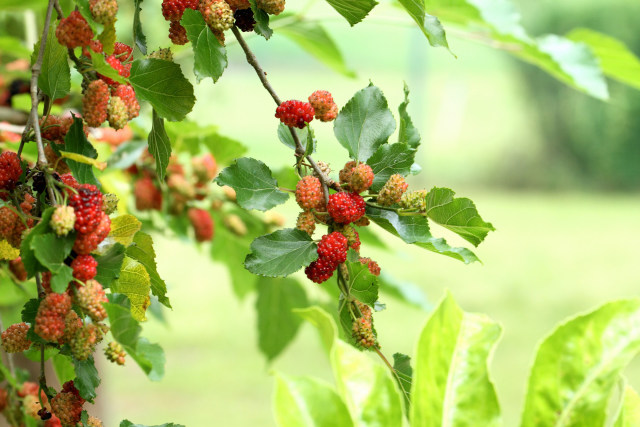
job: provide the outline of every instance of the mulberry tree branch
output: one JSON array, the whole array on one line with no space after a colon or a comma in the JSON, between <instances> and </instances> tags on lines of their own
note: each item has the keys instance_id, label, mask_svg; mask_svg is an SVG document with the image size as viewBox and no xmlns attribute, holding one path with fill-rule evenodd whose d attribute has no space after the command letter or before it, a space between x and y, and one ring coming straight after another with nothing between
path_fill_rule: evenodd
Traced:
<instances>
[{"instance_id":1,"label":"mulberry tree branch","mask_svg":"<svg viewBox=\"0 0 640 427\"><path fill-rule=\"evenodd\" d=\"M245 53L247 61L254 69L263 86L269 93L278 106L283 103L269 82L264 71L260 65L255 55L250 49L240 32L238 28L234 25L232 31L238 42ZM329 195L328 188L331 187L337 190L340 189L322 170L309 154L305 156L305 150L301 143L297 134L293 128L288 127L296 146L295 152L297 157L305 157L320 180L322 185L325 201L327 204Z\"/></svg>"}]
</instances>

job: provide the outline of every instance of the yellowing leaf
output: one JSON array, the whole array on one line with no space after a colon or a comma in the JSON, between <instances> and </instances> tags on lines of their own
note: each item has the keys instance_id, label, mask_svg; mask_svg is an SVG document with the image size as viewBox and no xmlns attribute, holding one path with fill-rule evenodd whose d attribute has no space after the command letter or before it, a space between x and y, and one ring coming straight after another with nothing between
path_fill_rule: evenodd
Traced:
<instances>
[{"instance_id":1,"label":"yellowing leaf","mask_svg":"<svg viewBox=\"0 0 640 427\"><path fill-rule=\"evenodd\" d=\"M127 296L131 303L131 313L134 320L143 321L147 319L145 313L150 303L150 297L149 295L151 283L150 277L143 265L129 257L125 257L122 266L119 278L110 285L113 292L123 294Z\"/></svg>"},{"instance_id":2,"label":"yellowing leaf","mask_svg":"<svg viewBox=\"0 0 640 427\"><path fill-rule=\"evenodd\" d=\"M121 215L111 220L111 231L108 238L110 238L126 247L130 245L133 241L134 236L141 228L141 223L134 215Z\"/></svg>"},{"instance_id":3,"label":"yellowing leaf","mask_svg":"<svg viewBox=\"0 0 640 427\"><path fill-rule=\"evenodd\" d=\"M21 255L19 249L14 248L5 240L0 240L0 259L5 260L12 260L17 258Z\"/></svg>"},{"instance_id":4,"label":"yellowing leaf","mask_svg":"<svg viewBox=\"0 0 640 427\"><path fill-rule=\"evenodd\" d=\"M80 163L96 166L95 167L102 171L105 169L107 165L106 162L101 162L95 159L76 153L68 152L64 151L60 151L61 157L70 159Z\"/></svg>"}]
</instances>

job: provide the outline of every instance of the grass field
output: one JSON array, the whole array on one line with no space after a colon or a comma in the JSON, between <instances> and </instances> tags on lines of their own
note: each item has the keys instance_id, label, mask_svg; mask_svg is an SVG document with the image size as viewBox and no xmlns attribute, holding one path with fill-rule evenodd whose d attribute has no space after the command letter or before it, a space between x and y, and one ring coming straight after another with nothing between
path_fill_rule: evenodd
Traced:
<instances>
[{"instance_id":1,"label":"grass field","mask_svg":"<svg viewBox=\"0 0 640 427\"><path fill-rule=\"evenodd\" d=\"M486 313L504 326L504 334L493 359L492 370L505 416L505 425L515 425L521 406L527 375L537 342L559 321L612 299L637 296L640 291L640 275L633 243L640 237L640 225L637 221L640 201L635 197L564 194L552 195L469 192L460 194L472 197L478 204L482 215L493 222L497 229L477 251L484 263L469 266L416 248L410 248L391 240L393 252L366 252L378 259L385 270L401 279L419 284L434 305L448 288L465 310ZM232 295L225 270L210 263L208 256L182 243L159 240L158 264L169 285L175 311L167 313L168 326L151 319L144 335L163 344L167 354L167 374L161 383L150 383L132 364L124 368L107 365L101 399L115 409L113 414L103 414L107 425L116 425L117 417L126 417L136 422L151 424L172 420L190 426L218 425L225 426L271 425L272 369L292 374L308 374L330 378L330 372L314 330L305 325L294 344L270 367L258 352L255 333L254 298L240 302ZM384 352L390 354L397 351L411 354L419 332L429 314L389 298L384 298L388 308L375 317ZM640 386L640 365L629 370L630 381Z\"/></svg>"}]
</instances>

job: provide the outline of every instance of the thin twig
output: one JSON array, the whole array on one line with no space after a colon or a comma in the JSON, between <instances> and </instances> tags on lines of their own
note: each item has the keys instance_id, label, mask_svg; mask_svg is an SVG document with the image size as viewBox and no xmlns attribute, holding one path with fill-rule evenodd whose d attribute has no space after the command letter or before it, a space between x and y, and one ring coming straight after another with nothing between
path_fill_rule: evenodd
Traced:
<instances>
[{"instance_id":1,"label":"thin twig","mask_svg":"<svg viewBox=\"0 0 640 427\"><path fill-rule=\"evenodd\" d=\"M237 27L233 26L232 31L238 42L245 53L247 61L254 69L263 86L269 93L278 106L283 103L269 82L264 71L260 65L256 57L250 49ZM295 130L291 126L289 129L296 146L296 157L305 157L312 167L314 171L319 178L322 184L325 201L328 204L329 193L328 188L332 185L332 181L320 168L310 155L305 155L305 151Z\"/></svg>"},{"instance_id":2,"label":"thin twig","mask_svg":"<svg viewBox=\"0 0 640 427\"><path fill-rule=\"evenodd\" d=\"M390 363L387 358L383 354L378 346L372 347L377 354L381 359L382 359L385 364L391 371L394 376L397 380L398 381L398 385L402 388L403 393L407 399L408 400L410 401L410 397L408 393L406 392L405 388L402 384L401 378L399 376L396 370Z\"/></svg>"}]
</instances>

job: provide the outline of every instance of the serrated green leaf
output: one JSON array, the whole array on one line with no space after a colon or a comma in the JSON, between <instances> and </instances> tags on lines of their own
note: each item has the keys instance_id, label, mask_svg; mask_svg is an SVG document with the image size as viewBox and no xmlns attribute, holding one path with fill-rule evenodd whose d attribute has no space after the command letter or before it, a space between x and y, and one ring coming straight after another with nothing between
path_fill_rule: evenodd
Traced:
<instances>
[{"instance_id":1,"label":"serrated green leaf","mask_svg":"<svg viewBox=\"0 0 640 427\"><path fill-rule=\"evenodd\" d=\"M368 14L378 3L377 1L373 0L326 0L328 4L329 4L353 26L363 20Z\"/></svg>"},{"instance_id":2,"label":"serrated green leaf","mask_svg":"<svg viewBox=\"0 0 640 427\"><path fill-rule=\"evenodd\" d=\"M338 46L328 32L322 26L315 22L311 22L300 20L278 29L278 33L283 35L290 39L297 44L304 50L333 70L348 77L354 77L355 73L347 67L342 54Z\"/></svg>"},{"instance_id":3,"label":"serrated green leaf","mask_svg":"<svg viewBox=\"0 0 640 427\"><path fill-rule=\"evenodd\" d=\"M34 324L38 309L41 301L37 298L32 298L25 303L21 312L21 319L22 321L30 324Z\"/></svg>"},{"instance_id":4,"label":"serrated green leaf","mask_svg":"<svg viewBox=\"0 0 640 427\"><path fill-rule=\"evenodd\" d=\"M74 116L73 123L65 136L65 151L72 153L76 153L89 158L96 159L98 155L97 151L87 139L84 133L84 126L82 120L78 116ZM74 177L82 184L89 184L96 185L99 189L101 185L94 174L92 166L87 164L68 159L66 162L71 170Z\"/></svg>"},{"instance_id":5,"label":"serrated green leaf","mask_svg":"<svg viewBox=\"0 0 640 427\"><path fill-rule=\"evenodd\" d=\"M269 277L286 276L295 272L317 259L317 246L306 232L296 229L282 229L267 235L259 237L251 243L251 253L245 258L245 267L252 273Z\"/></svg>"},{"instance_id":6,"label":"serrated green leaf","mask_svg":"<svg viewBox=\"0 0 640 427\"><path fill-rule=\"evenodd\" d=\"M292 279L279 279L261 278L258 282L257 290L258 294L256 302L258 337L258 343L261 351L270 361L279 355L295 337L301 323L301 318L293 313L292 309L306 307L308 303L305 291L297 281Z\"/></svg>"},{"instance_id":7,"label":"serrated green leaf","mask_svg":"<svg viewBox=\"0 0 640 427\"><path fill-rule=\"evenodd\" d=\"M128 247L134 240L136 233L140 231L142 224L135 216L127 214L128 215L121 215L111 219L111 229L108 238L126 247Z\"/></svg>"},{"instance_id":8,"label":"serrated green leaf","mask_svg":"<svg viewBox=\"0 0 640 427\"><path fill-rule=\"evenodd\" d=\"M425 0L399 0L400 4L404 7L408 14L412 17L428 40L431 46L449 48L444 29L437 17L425 13Z\"/></svg>"},{"instance_id":9,"label":"serrated green leaf","mask_svg":"<svg viewBox=\"0 0 640 427\"><path fill-rule=\"evenodd\" d=\"M133 23L133 34L134 40L136 45L143 54L147 55L146 37L143 31L140 17L141 9L141 4L143 0L134 0L134 7L135 7Z\"/></svg>"},{"instance_id":10,"label":"serrated green leaf","mask_svg":"<svg viewBox=\"0 0 640 427\"><path fill-rule=\"evenodd\" d=\"M592 51L598 59L601 68L605 75L640 90L640 60L629 47L619 40L613 37L585 28L577 28L567 34L567 38L575 42L585 43Z\"/></svg>"},{"instance_id":11,"label":"serrated green leaf","mask_svg":"<svg viewBox=\"0 0 640 427\"><path fill-rule=\"evenodd\" d=\"M20 253L21 258L29 277L33 277L36 272L44 271L35 255L34 251L31 246L33 239L37 236L51 232L49 224L52 215L54 211L54 207L48 207L42 214L41 220L27 235L23 240L21 244Z\"/></svg>"},{"instance_id":12,"label":"serrated green leaf","mask_svg":"<svg viewBox=\"0 0 640 427\"><path fill-rule=\"evenodd\" d=\"M622 406L614 424L614 427L637 427L640 423L640 397L632 387L627 386L624 393Z\"/></svg>"},{"instance_id":13,"label":"serrated green leaf","mask_svg":"<svg viewBox=\"0 0 640 427\"><path fill-rule=\"evenodd\" d=\"M55 26L51 25L47 37L44 52L40 75L38 77L38 87L53 100L66 96L70 91L71 86L70 81L70 68L68 62L68 53L66 48L59 43L55 34ZM37 56L41 43L37 43L34 48Z\"/></svg>"},{"instance_id":14,"label":"serrated green leaf","mask_svg":"<svg viewBox=\"0 0 640 427\"><path fill-rule=\"evenodd\" d=\"M116 35L115 20L104 24L103 32L96 38L102 43L104 55L112 55L114 52L116 39Z\"/></svg>"},{"instance_id":15,"label":"serrated green leaf","mask_svg":"<svg viewBox=\"0 0 640 427\"><path fill-rule=\"evenodd\" d=\"M155 160L157 174L160 180L164 179L172 150L171 143L164 127L164 119L159 116L155 109L153 111L152 128L148 136L148 146L149 152Z\"/></svg>"},{"instance_id":16,"label":"serrated green leaf","mask_svg":"<svg viewBox=\"0 0 640 427\"><path fill-rule=\"evenodd\" d=\"M74 2L77 6L80 13L85 19L91 28L94 34L96 34L98 27L97 23L93 19L93 17L90 9L89 0L74 0Z\"/></svg>"},{"instance_id":17,"label":"serrated green leaf","mask_svg":"<svg viewBox=\"0 0 640 427\"><path fill-rule=\"evenodd\" d=\"M400 216L395 212L367 206L366 210L366 214L369 219L390 233L400 238L407 243L415 245L439 254L445 255L464 262L466 264L473 262L479 261L475 254L466 248L449 246L443 238L436 238L431 235L427 218L423 216Z\"/></svg>"},{"instance_id":18,"label":"serrated green leaf","mask_svg":"<svg viewBox=\"0 0 640 427\"><path fill-rule=\"evenodd\" d=\"M408 412L410 406L410 393L412 386L413 370L411 366L411 358L407 355L400 353L394 353L393 356L394 361L393 368L396 374L395 378L404 398L405 406Z\"/></svg>"},{"instance_id":19,"label":"serrated green leaf","mask_svg":"<svg viewBox=\"0 0 640 427\"><path fill-rule=\"evenodd\" d=\"M88 359L81 361L73 359L75 370L75 375L74 384L82 398L90 402L93 402L93 400L97 395L95 390L99 385L101 381L99 377L98 372L95 366L93 356L89 356Z\"/></svg>"},{"instance_id":20,"label":"serrated green leaf","mask_svg":"<svg viewBox=\"0 0 640 427\"><path fill-rule=\"evenodd\" d=\"M310 377L301 377L295 378L277 374L276 379L274 405L275 416L278 425L283 426L348 427L354 425L343 401L329 384Z\"/></svg>"},{"instance_id":21,"label":"serrated green leaf","mask_svg":"<svg viewBox=\"0 0 640 427\"><path fill-rule=\"evenodd\" d=\"M127 248L126 254L131 258L141 263L147 271L150 277L152 294L158 297L159 302L171 309L170 299L166 296L167 289L166 284L157 272L156 255L151 236L141 231L135 234L132 245Z\"/></svg>"},{"instance_id":22,"label":"serrated green leaf","mask_svg":"<svg viewBox=\"0 0 640 427\"><path fill-rule=\"evenodd\" d=\"M101 53L97 53L91 50L89 50L91 57L92 62L92 66L98 73L111 79L121 84L126 84L125 78L120 75L111 65L106 62L105 56Z\"/></svg>"},{"instance_id":23,"label":"serrated green leaf","mask_svg":"<svg viewBox=\"0 0 640 427\"><path fill-rule=\"evenodd\" d=\"M65 355L60 354L56 354L52 360L52 364L57 377L60 384L64 384L66 382L74 379L76 375L74 365L70 357Z\"/></svg>"},{"instance_id":24,"label":"serrated green leaf","mask_svg":"<svg viewBox=\"0 0 640 427\"><path fill-rule=\"evenodd\" d=\"M421 139L419 132L413 123L411 118L408 113L407 109L409 102L409 94L410 92L407 84L405 82L404 87L404 101L398 106L399 118L399 129L398 142L404 143L408 144L411 148L416 149L419 147Z\"/></svg>"},{"instance_id":25,"label":"serrated green leaf","mask_svg":"<svg viewBox=\"0 0 640 427\"><path fill-rule=\"evenodd\" d=\"M129 353L136 362L143 370L151 381L160 381L164 375L165 356L164 351L160 345L151 343L145 337L140 337L136 345L136 349L135 353Z\"/></svg>"},{"instance_id":26,"label":"serrated green leaf","mask_svg":"<svg viewBox=\"0 0 640 427\"><path fill-rule=\"evenodd\" d=\"M349 152L350 157L356 160L364 162L377 150L379 146L385 143L396 128L396 124L392 114L387 105L387 101L379 88L371 85L359 91L352 97L339 113L334 123L334 132L337 139Z\"/></svg>"},{"instance_id":27,"label":"serrated green leaf","mask_svg":"<svg viewBox=\"0 0 640 427\"><path fill-rule=\"evenodd\" d=\"M131 316L131 305L129 300L125 295L113 293L109 295L109 303L105 303L104 306L108 314L110 326L110 331L116 341L125 347L135 350L135 346L138 340L141 329L138 322Z\"/></svg>"},{"instance_id":28,"label":"serrated green leaf","mask_svg":"<svg viewBox=\"0 0 640 427\"><path fill-rule=\"evenodd\" d=\"M143 265L137 261L127 256L125 256L119 278L111 284L112 292L121 293L127 296L131 303L131 311L133 318L139 321L145 321L146 317L145 313L150 301L149 293L151 284L149 275Z\"/></svg>"},{"instance_id":29,"label":"serrated green leaf","mask_svg":"<svg viewBox=\"0 0 640 427\"><path fill-rule=\"evenodd\" d=\"M256 4L256 0L250 0L251 7L256 23L254 27L255 33L262 36L267 40L269 40L273 33L273 31L269 26L269 15L263 10L258 8Z\"/></svg>"},{"instance_id":30,"label":"serrated green leaf","mask_svg":"<svg viewBox=\"0 0 640 427\"><path fill-rule=\"evenodd\" d=\"M187 113L191 111L195 102L193 87L189 81L184 77L179 65L172 62L155 59L135 60L132 65L129 81L133 87L139 100L149 101L158 115L171 121L179 121L184 119Z\"/></svg>"},{"instance_id":31,"label":"serrated green leaf","mask_svg":"<svg viewBox=\"0 0 640 427\"><path fill-rule=\"evenodd\" d=\"M215 83L222 75L228 64L226 50L207 25L201 13L198 11L190 9L185 9L181 23L186 30L187 36L192 45L194 57L194 73L198 81L211 77Z\"/></svg>"},{"instance_id":32,"label":"serrated green leaf","mask_svg":"<svg viewBox=\"0 0 640 427\"><path fill-rule=\"evenodd\" d=\"M484 315L463 312L449 293L429 318L420 336L416 353L412 392L411 419L411 426L421 427L450 425L455 426L499 426L501 422L500 410L495 390L488 374L488 362L492 351L501 334L500 326Z\"/></svg>"},{"instance_id":33,"label":"serrated green leaf","mask_svg":"<svg viewBox=\"0 0 640 427\"><path fill-rule=\"evenodd\" d=\"M530 374L521 427L527 427L536 425L559 426L605 425L609 396L618 383L621 374L628 364L640 351L640 299L632 299L610 302L591 312L574 317L557 327L539 346Z\"/></svg>"},{"instance_id":34,"label":"serrated green leaf","mask_svg":"<svg viewBox=\"0 0 640 427\"><path fill-rule=\"evenodd\" d=\"M95 258L98 264L97 269L97 273L94 279L100 283L105 289L110 287L112 282L119 277L122 264L124 259L125 247L119 243L115 243L107 252Z\"/></svg>"},{"instance_id":35,"label":"serrated green leaf","mask_svg":"<svg viewBox=\"0 0 640 427\"><path fill-rule=\"evenodd\" d=\"M277 181L274 179L270 170L263 162L252 158L244 158L236 159L234 164L224 169L215 180L220 186L227 185L231 187L236 191L237 201L240 206L245 209L254 209L265 211L285 202L289 199L289 195L279 189Z\"/></svg>"},{"instance_id":36,"label":"serrated green leaf","mask_svg":"<svg viewBox=\"0 0 640 427\"><path fill-rule=\"evenodd\" d=\"M378 283L377 276L370 273L368 266L359 262L359 255L353 249L349 249L348 254L348 258L346 264L349 275L348 285L350 294L365 304L372 305L378 300Z\"/></svg>"},{"instance_id":37,"label":"serrated green leaf","mask_svg":"<svg viewBox=\"0 0 640 427\"><path fill-rule=\"evenodd\" d=\"M291 134L290 128L282 123L280 123L277 132L279 140L286 146L295 151L296 149L296 145L294 140ZM307 149L307 144L310 136L309 131L310 127L306 126L304 129L293 128L293 131L296 132L301 143L306 153ZM310 148L312 153L315 151L316 141L314 137L310 137L314 144Z\"/></svg>"},{"instance_id":38,"label":"serrated green leaf","mask_svg":"<svg viewBox=\"0 0 640 427\"><path fill-rule=\"evenodd\" d=\"M367 164L371 167L374 173L374 179L371 187L371 191L378 192L393 174L399 174L405 176L409 175L413 164L414 164L416 151L408 145L404 143L397 143L395 144L387 144L381 145L371 157L367 160Z\"/></svg>"},{"instance_id":39,"label":"serrated green leaf","mask_svg":"<svg viewBox=\"0 0 640 427\"><path fill-rule=\"evenodd\" d=\"M73 280L73 270L63 262L71 252L75 240L73 235L68 235L61 238L52 233L36 235L30 244L37 260L52 273L51 284L52 292L61 293L67 289L69 283Z\"/></svg>"},{"instance_id":40,"label":"serrated green leaf","mask_svg":"<svg viewBox=\"0 0 640 427\"><path fill-rule=\"evenodd\" d=\"M426 216L430 219L442 226L454 232L477 247L485 238L489 232L495 230L492 224L484 221L480 216L473 202L467 198L454 198L455 192L446 188L439 188L435 187L426 195Z\"/></svg>"}]
</instances>

